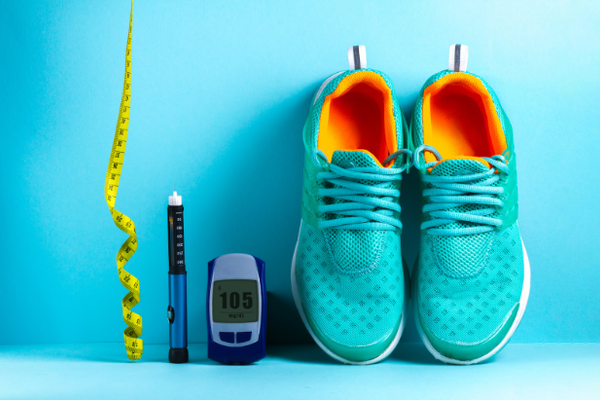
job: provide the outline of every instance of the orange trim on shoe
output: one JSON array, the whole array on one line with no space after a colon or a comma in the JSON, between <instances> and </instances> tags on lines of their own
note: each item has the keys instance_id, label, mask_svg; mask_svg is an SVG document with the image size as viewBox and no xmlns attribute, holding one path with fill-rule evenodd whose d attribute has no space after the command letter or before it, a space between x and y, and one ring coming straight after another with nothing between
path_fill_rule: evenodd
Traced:
<instances>
[{"instance_id":1,"label":"orange trim on shoe","mask_svg":"<svg viewBox=\"0 0 600 400\"><path fill-rule=\"evenodd\" d=\"M458 72L444 76L425 89L423 96L422 116L423 130L423 143L435 147L440 153L444 159L473 158L488 165L481 157L490 157L504 152L507 146L506 140L499 117L491 96L479 78L466 73ZM435 161L435 156L426 152L425 157L426 162Z\"/></svg>"},{"instance_id":2,"label":"orange trim on shoe","mask_svg":"<svg viewBox=\"0 0 600 400\"><path fill-rule=\"evenodd\" d=\"M391 90L382 76L372 71L360 71L349 75L342 79L335 90L325 98L321 111L318 140L317 146L330 160L335 150L344 149L351 151L359 150L369 152L381 164L389 155L397 151L396 130L396 124L393 112L393 99Z\"/></svg>"}]
</instances>

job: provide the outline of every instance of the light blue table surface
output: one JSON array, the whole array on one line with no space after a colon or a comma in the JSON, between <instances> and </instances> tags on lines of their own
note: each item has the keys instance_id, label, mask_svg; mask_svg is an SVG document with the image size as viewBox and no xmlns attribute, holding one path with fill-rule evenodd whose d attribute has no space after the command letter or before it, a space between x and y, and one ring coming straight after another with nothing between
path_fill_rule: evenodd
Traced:
<instances>
[{"instance_id":1,"label":"light blue table surface","mask_svg":"<svg viewBox=\"0 0 600 400\"><path fill-rule=\"evenodd\" d=\"M340 399L490 399L600 399L600 344L511 344L491 362L474 366L453 366L437 363L421 344L401 344L387 361L372 366L347 366L331 361L316 345L271 346L267 358L252 366L223 366L206 359L206 344L190 345L190 363L181 365L166 363L168 345L146 345L143 361L132 363L125 360L122 344L72 344L45 346L0 346L0 399L146 399L150 398L175 399Z\"/></svg>"}]
</instances>

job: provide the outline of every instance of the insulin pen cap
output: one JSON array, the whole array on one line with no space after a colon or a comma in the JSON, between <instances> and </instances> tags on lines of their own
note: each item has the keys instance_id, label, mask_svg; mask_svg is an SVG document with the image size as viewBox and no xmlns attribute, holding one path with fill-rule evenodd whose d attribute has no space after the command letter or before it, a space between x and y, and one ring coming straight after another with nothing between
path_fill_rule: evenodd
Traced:
<instances>
[{"instance_id":1,"label":"insulin pen cap","mask_svg":"<svg viewBox=\"0 0 600 400\"><path fill-rule=\"evenodd\" d=\"M182 197L177 195L177 193L178 192L174 191L172 196L169 196L169 206L181 206L182 204Z\"/></svg>"}]
</instances>

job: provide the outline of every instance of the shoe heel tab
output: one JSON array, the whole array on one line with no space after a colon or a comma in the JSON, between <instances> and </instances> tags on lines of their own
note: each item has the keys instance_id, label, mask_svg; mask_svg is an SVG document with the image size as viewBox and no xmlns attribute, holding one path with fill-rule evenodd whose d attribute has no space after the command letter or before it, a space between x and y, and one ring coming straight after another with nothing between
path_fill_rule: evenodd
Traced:
<instances>
[{"instance_id":1,"label":"shoe heel tab","mask_svg":"<svg viewBox=\"0 0 600 400\"><path fill-rule=\"evenodd\" d=\"M448 70L458 72L466 72L468 60L469 50L467 45L455 44L450 46L449 53L449 57Z\"/></svg>"},{"instance_id":2,"label":"shoe heel tab","mask_svg":"<svg viewBox=\"0 0 600 400\"><path fill-rule=\"evenodd\" d=\"M363 69L367 68L367 62L366 47L363 45L356 45L348 47L348 56L349 70L354 70Z\"/></svg>"}]
</instances>

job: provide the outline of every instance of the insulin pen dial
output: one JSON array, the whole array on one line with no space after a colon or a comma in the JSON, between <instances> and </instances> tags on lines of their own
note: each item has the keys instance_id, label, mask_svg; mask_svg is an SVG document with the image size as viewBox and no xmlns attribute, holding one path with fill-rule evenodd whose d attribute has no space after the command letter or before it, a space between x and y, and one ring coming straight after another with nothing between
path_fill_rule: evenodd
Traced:
<instances>
[{"instance_id":1,"label":"insulin pen dial","mask_svg":"<svg viewBox=\"0 0 600 400\"><path fill-rule=\"evenodd\" d=\"M174 209L169 217L169 226L170 230L169 233L171 238L172 244L170 247L170 267L175 269L184 268L185 264L184 247L183 215L183 206L179 206Z\"/></svg>"},{"instance_id":2,"label":"insulin pen dial","mask_svg":"<svg viewBox=\"0 0 600 400\"><path fill-rule=\"evenodd\" d=\"M177 192L174 192L174 196L170 196L169 201L168 213L169 231L169 272L173 274L185 273L184 237L183 218L183 213L184 209L181 200L181 196L177 196Z\"/></svg>"}]
</instances>

